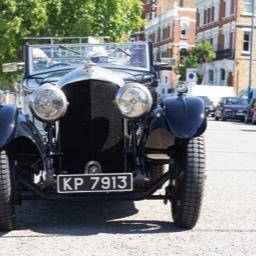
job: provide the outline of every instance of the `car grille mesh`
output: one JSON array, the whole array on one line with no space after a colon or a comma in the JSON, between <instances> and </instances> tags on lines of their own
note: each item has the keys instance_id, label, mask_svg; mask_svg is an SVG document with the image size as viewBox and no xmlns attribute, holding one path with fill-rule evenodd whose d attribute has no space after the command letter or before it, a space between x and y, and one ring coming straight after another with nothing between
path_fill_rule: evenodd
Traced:
<instances>
[{"instance_id":1,"label":"car grille mesh","mask_svg":"<svg viewBox=\"0 0 256 256\"><path fill-rule=\"evenodd\" d=\"M118 85L107 82L92 80L82 81L66 85L62 89L66 96L69 103L68 109L66 114L60 121L60 149L62 154L59 168L68 173L84 173L86 164L90 161L98 161L101 165L104 172L122 171L122 159L123 137L122 118L117 108L113 102L118 89Z\"/></svg>"}]
</instances>

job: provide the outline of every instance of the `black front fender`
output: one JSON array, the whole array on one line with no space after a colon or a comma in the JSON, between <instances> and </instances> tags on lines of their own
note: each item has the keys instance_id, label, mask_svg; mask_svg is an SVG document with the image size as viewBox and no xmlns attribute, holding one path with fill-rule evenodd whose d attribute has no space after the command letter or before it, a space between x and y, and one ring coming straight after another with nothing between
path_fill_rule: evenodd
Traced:
<instances>
[{"instance_id":1,"label":"black front fender","mask_svg":"<svg viewBox=\"0 0 256 256\"><path fill-rule=\"evenodd\" d=\"M0 105L0 148L2 148L2 147L10 142L14 136L17 125L17 121L19 112L17 108L18 107L16 107L12 105Z\"/></svg>"},{"instance_id":2,"label":"black front fender","mask_svg":"<svg viewBox=\"0 0 256 256\"><path fill-rule=\"evenodd\" d=\"M191 138L196 137L202 134L205 130L207 125L207 121L205 111L205 106L204 102L201 98L197 97L189 96L187 97L181 96L177 97L168 97L163 100L162 105L167 123L168 123L169 128L172 132L177 138Z\"/></svg>"},{"instance_id":3,"label":"black front fender","mask_svg":"<svg viewBox=\"0 0 256 256\"><path fill-rule=\"evenodd\" d=\"M4 148L15 141L20 138L25 138L36 146L42 156L46 155L44 145L42 137L37 129L32 122L29 121L26 117L22 115L17 107L13 105L0 105L0 149Z\"/></svg>"}]
</instances>

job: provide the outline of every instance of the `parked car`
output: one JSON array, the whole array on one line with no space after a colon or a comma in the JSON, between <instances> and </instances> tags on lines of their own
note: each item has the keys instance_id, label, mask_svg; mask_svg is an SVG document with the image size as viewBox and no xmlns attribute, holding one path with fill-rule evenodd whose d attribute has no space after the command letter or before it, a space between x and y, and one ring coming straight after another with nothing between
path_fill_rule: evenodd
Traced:
<instances>
[{"instance_id":1,"label":"parked car","mask_svg":"<svg viewBox=\"0 0 256 256\"><path fill-rule=\"evenodd\" d=\"M203 99L185 95L186 86L178 86L179 94L175 97L166 97L159 105L156 90L158 84L153 62L152 42L100 43L84 43L88 38L79 38L79 43L74 43L77 38L51 38L52 44L38 44L32 45L28 43L24 46L26 63L22 86L23 102L21 109L11 104L0 103L0 230L11 230L15 228L15 206L25 200L33 199L97 201L102 200L129 200L160 199L171 204L171 212L175 225L182 228L191 229L197 224L202 203L205 174L205 147L203 135L207 125ZM165 193L161 192L164 185ZM59 43L64 39L66 43ZM73 43L67 43L71 39Z\"/></svg>"},{"instance_id":2,"label":"parked car","mask_svg":"<svg viewBox=\"0 0 256 256\"><path fill-rule=\"evenodd\" d=\"M238 97L242 97L248 99L248 89L243 89L237 93L236 96ZM250 99L253 98L255 98L256 96L256 88L252 87L250 89Z\"/></svg>"},{"instance_id":3,"label":"parked car","mask_svg":"<svg viewBox=\"0 0 256 256\"><path fill-rule=\"evenodd\" d=\"M213 118L215 111L215 106L212 100L207 96L197 96L203 99L205 103L205 108L207 116L212 116Z\"/></svg>"},{"instance_id":4,"label":"parked car","mask_svg":"<svg viewBox=\"0 0 256 256\"><path fill-rule=\"evenodd\" d=\"M224 121L227 119L237 119L243 121L244 121L245 114L247 105L247 101L245 98L237 97L222 97L219 101L216 106L215 113L215 120L220 120Z\"/></svg>"},{"instance_id":5,"label":"parked car","mask_svg":"<svg viewBox=\"0 0 256 256\"><path fill-rule=\"evenodd\" d=\"M244 120L246 123L253 122L251 123L256 124L256 98L252 98L249 104L247 105L245 115Z\"/></svg>"}]
</instances>

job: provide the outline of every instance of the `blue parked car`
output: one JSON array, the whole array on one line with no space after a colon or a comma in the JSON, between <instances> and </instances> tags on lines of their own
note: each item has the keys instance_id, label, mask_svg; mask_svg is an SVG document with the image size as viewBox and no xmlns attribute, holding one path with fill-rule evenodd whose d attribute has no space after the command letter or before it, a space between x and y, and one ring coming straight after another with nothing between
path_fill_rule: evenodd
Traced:
<instances>
[{"instance_id":1,"label":"blue parked car","mask_svg":"<svg viewBox=\"0 0 256 256\"><path fill-rule=\"evenodd\" d=\"M222 97L217 104L215 111L215 120L220 120L224 121L228 119L239 120L244 121L245 114L246 112L246 108L248 104L247 101L247 99L240 97Z\"/></svg>"}]
</instances>

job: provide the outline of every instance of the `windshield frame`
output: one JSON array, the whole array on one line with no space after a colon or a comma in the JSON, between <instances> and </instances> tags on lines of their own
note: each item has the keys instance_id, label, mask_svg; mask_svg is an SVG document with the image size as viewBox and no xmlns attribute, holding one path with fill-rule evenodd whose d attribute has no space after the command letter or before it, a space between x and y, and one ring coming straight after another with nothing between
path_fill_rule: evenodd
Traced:
<instances>
[{"instance_id":1,"label":"windshield frame","mask_svg":"<svg viewBox=\"0 0 256 256\"><path fill-rule=\"evenodd\" d=\"M26 44L25 49L25 76L33 76L45 73L55 72L57 70L62 70L73 69L84 66L89 63L91 63L96 66L107 68L111 68L144 71L151 71L151 66L149 52L149 46L147 42L129 42L125 43L85 43L51 44ZM35 69L35 64L40 56L42 63L45 61L57 66L50 68L50 66ZM59 66L56 64L61 62L65 62L72 65ZM93 56L100 59L100 61L96 62L92 60ZM35 53L35 49L40 49L36 55ZM140 60L138 57L136 54L140 54ZM135 63L136 57L139 61Z\"/></svg>"}]
</instances>

